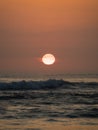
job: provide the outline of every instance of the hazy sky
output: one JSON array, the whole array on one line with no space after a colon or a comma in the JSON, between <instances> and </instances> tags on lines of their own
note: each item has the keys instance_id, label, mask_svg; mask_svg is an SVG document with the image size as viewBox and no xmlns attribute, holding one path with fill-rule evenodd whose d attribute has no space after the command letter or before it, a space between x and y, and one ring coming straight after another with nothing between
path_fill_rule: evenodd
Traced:
<instances>
[{"instance_id":1,"label":"hazy sky","mask_svg":"<svg viewBox=\"0 0 98 130\"><path fill-rule=\"evenodd\" d=\"M0 0L0 73L7 72L11 73L14 72L30 72L36 74L40 74L40 73L44 74L53 73L53 74L60 73L89 73L98 73L98 35L97 37L98 31L97 21L98 13L98 0ZM47 66L42 63L39 59L46 53L53 53L56 58L56 63L51 66Z\"/></svg>"}]
</instances>

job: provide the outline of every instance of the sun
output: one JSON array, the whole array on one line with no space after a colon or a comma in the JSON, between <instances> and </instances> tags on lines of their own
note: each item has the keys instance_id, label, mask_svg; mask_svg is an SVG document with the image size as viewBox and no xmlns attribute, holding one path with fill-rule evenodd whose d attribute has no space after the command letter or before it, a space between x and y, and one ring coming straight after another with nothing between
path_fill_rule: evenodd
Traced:
<instances>
[{"instance_id":1,"label":"sun","mask_svg":"<svg viewBox=\"0 0 98 130\"><path fill-rule=\"evenodd\" d=\"M55 58L53 54L45 54L42 58L42 62L46 65L51 65L55 63Z\"/></svg>"}]
</instances>

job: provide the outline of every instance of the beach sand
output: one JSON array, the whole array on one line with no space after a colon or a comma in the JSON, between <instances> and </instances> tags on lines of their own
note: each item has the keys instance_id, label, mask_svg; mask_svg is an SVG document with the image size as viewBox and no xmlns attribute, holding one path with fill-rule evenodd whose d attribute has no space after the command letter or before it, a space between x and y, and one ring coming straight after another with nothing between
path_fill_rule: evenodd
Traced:
<instances>
[{"instance_id":1,"label":"beach sand","mask_svg":"<svg viewBox=\"0 0 98 130\"><path fill-rule=\"evenodd\" d=\"M12 120L0 120L0 130L98 130L98 125L75 125L73 122L73 125L71 121L71 125L66 125L66 124L65 122L59 123L61 122L47 122L43 120L29 120L25 119L27 120L23 119L22 120L20 119L18 120L16 119Z\"/></svg>"}]
</instances>

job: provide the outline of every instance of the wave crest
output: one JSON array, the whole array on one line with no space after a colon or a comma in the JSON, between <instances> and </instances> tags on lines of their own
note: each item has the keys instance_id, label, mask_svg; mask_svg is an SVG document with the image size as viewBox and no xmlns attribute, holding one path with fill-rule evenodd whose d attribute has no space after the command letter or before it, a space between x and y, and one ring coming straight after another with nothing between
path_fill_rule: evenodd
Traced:
<instances>
[{"instance_id":1,"label":"wave crest","mask_svg":"<svg viewBox=\"0 0 98 130\"><path fill-rule=\"evenodd\" d=\"M9 82L11 83L1 82L0 85L0 90L35 90L46 89L50 89L65 88L65 89L70 88L85 87L91 87L95 88L93 87L98 87L98 83L96 82L91 82L87 83L83 82L70 82L62 80L50 79L49 80L43 81L24 81L26 80L15 82Z\"/></svg>"}]
</instances>

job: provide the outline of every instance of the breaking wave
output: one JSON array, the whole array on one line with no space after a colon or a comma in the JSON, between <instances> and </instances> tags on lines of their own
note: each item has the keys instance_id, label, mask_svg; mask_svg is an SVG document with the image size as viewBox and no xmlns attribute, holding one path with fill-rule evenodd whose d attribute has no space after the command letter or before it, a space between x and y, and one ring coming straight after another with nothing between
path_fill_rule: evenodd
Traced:
<instances>
[{"instance_id":1,"label":"breaking wave","mask_svg":"<svg viewBox=\"0 0 98 130\"><path fill-rule=\"evenodd\" d=\"M51 80L43 81L22 81L6 83L7 82L1 82L0 85L0 119L22 119L33 118L37 119L42 118L46 118L47 121L55 121L56 119L75 118L92 118L97 119L98 117L98 83L96 82L70 82L62 80L49 79Z\"/></svg>"},{"instance_id":2,"label":"breaking wave","mask_svg":"<svg viewBox=\"0 0 98 130\"><path fill-rule=\"evenodd\" d=\"M9 82L11 83L1 82L0 85L0 90L38 90L45 89L43 90L50 89L54 89L61 88L59 89L66 88L64 89L74 88L74 89L78 87L86 88L87 87L94 88L98 87L98 83L96 82L72 82L61 80L50 79L46 81L24 81L26 80L15 82Z\"/></svg>"}]
</instances>

